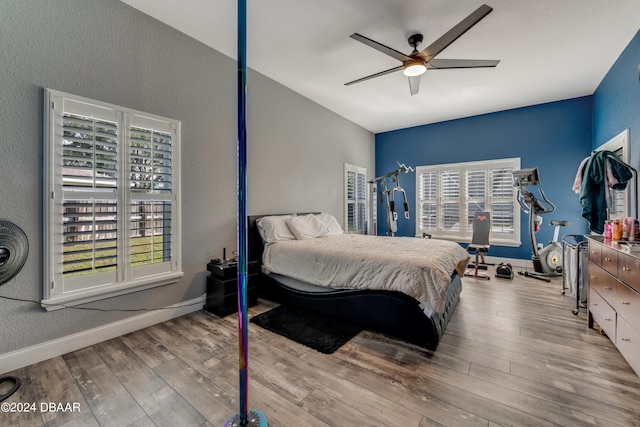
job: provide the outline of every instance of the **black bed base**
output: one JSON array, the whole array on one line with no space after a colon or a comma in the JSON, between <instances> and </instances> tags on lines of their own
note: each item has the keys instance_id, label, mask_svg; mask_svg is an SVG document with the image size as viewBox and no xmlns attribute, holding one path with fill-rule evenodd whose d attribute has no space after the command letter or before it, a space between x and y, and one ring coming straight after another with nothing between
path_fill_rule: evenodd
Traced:
<instances>
[{"instance_id":1,"label":"black bed base","mask_svg":"<svg viewBox=\"0 0 640 427\"><path fill-rule=\"evenodd\" d=\"M462 281L460 276L454 273L446 295L444 313L427 316L421 309L417 300L403 293L394 291L356 290L344 290L324 293L304 292L297 290L278 282L270 276L261 273L259 288L260 295L276 302L294 304L322 313L335 316L358 324L365 329L381 333L430 350L435 351L459 299L462 288ZM255 221L265 215L248 216L249 234L248 238L249 260L262 260L264 246ZM308 213L297 213L301 215Z\"/></svg>"},{"instance_id":2,"label":"black bed base","mask_svg":"<svg viewBox=\"0 0 640 427\"><path fill-rule=\"evenodd\" d=\"M344 290L328 293L314 293L302 292L278 282L268 275L263 275L260 286L262 296L276 302L298 305L324 314L334 316L358 324L364 328L413 344L431 351L435 351L452 314L458 302L462 286L461 278L456 274L453 278L447 294L445 312L441 314L434 313L431 317L426 316L415 299L399 292L392 291Z\"/></svg>"}]
</instances>

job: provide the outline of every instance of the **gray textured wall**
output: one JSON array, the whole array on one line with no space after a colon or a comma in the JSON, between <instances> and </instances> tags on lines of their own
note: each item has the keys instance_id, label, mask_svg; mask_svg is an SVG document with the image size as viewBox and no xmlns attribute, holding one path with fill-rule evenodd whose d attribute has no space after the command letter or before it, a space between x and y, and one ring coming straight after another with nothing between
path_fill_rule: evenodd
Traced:
<instances>
[{"instance_id":1,"label":"gray textured wall","mask_svg":"<svg viewBox=\"0 0 640 427\"><path fill-rule=\"evenodd\" d=\"M222 248L235 249L236 215L236 62L116 0L0 0L0 199L0 217L14 222L24 229L30 241L30 256L20 275L0 287L0 295L33 300L41 299L42 276L42 195L43 87L47 87L180 120L182 124L182 161L183 279L177 284L94 303L93 307L106 308L161 307L198 297L205 292L206 264L210 258L222 256ZM323 210L342 218L342 163L347 162L366 167L374 174L374 135L267 78L250 70L248 76L248 208L250 214L300 210ZM79 311L71 308L47 313L36 304L0 299L0 355L122 319L136 313Z\"/></svg>"}]
</instances>

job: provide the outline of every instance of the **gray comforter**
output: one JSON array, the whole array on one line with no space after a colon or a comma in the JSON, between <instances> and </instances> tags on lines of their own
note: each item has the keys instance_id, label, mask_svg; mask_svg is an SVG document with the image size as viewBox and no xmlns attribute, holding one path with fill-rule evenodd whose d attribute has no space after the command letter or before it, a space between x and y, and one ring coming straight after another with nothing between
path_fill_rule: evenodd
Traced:
<instances>
[{"instance_id":1,"label":"gray comforter","mask_svg":"<svg viewBox=\"0 0 640 427\"><path fill-rule=\"evenodd\" d=\"M302 240L281 241L266 246L262 262L266 271L287 276L316 285L338 289L364 289L400 291L418 300L424 308L427 307L439 313L444 311L445 295L454 271L462 275L469 259L468 253L457 243L443 240L402 237L391 237L345 234L341 235Z\"/></svg>"}]
</instances>

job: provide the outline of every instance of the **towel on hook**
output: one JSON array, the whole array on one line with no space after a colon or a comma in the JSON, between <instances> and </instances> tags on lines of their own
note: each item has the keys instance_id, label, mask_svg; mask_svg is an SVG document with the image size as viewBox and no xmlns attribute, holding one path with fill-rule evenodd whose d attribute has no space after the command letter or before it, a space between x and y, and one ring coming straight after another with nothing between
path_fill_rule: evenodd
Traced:
<instances>
[{"instance_id":1,"label":"towel on hook","mask_svg":"<svg viewBox=\"0 0 640 427\"><path fill-rule=\"evenodd\" d=\"M580 194L583 177L584 173L584 169L587 162L592 157L585 157L580 164L576 175L572 189L576 194ZM607 181L609 187L613 187L615 185L619 183L619 182L613 174L611 166L611 161L607 159L606 163Z\"/></svg>"},{"instance_id":2,"label":"towel on hook","mask_svg":"<svg viewBox=\"0 0 640 427\"><path fill-rule=\"evenodd\" d=\"M616 154L610 151L598 151L591 156L587 161L583 170L583 177L580 192L580 202L582 209L582 215L589 223L590 230L601 235L604 230L604 224L607 219L607 195L608 197L607 187L618 190L622 190L626 189L627 183L633 176L631 171L619 158ZM610 168L612 179L605 179ZM620 161L609 161L609 157ZM612 181L612 185L608 184Z\"/></svg>"},{"instance_id":3,"label":"towel on hook","mask_svg":"<svg viewBox=\"0 0 640 427\"><path fill-rule=\"evenodd\" d=\"M587 162L590 158L591 157L585 157L581 162L578 169L574 182L572 189L576 194L580 194L581 190L581 185L583 177L584 172L584 168Z\"/></svg>"}]
</instances>

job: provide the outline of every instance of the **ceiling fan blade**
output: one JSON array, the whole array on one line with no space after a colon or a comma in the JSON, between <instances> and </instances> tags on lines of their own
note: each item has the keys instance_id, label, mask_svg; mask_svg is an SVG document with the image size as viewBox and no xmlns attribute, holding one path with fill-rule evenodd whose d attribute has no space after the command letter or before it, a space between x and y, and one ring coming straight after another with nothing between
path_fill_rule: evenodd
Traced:
<instances>
[{"instance_id":1,"label":"ceiling fan blade","mask_svg":"<svg viewBox=\"0 0 640 427\"><path fill-rule=\"evenodd\" d=\"M398 71L402 70L404 68L401 64L401 66L396 67L367 76L350 82L345 83L345 85L350 85L364 81L377 77L392 73Z\"/></svg>"},{"instance_id":2,"label":"ceiling fan blade","mask_svg":"<svg viewBox=\"0 0 640 427\"><path fill-rule=\"evenodd\" d=\"M410 92L412 96L417 94L419 91L420 80L420 76L410 76L412 77L408 77Z\"/></svg>"},{"instance_id":3,"label":"ceiling fan blade","mask_svg":"<svg viewBox=\"0 0 640 427\"><path fill-rule=\"evenodd\" d=\"M500 61L498 60L476 60L454 59L433 59L427 63L427 69L445 69L468 68L474 68L493 67L497 66Z\"/></svg>"},{"instance_id":4,"label":"ceiling fan blade","mask_svg":"<svg viewBox=\"0 0 640 427\"><path fill-rule=\"evenodd\" d=\"M411 61L412 58L396 50L375 41L359 34L354 32L350 37L367 45L402 62L407 61Z\"/></svg>"},{"instance_id":5,"label":"ceiling fan blade","mask_svg":"<svg viewBox=\"0 0 640 427\"><path fill-rule=\"evenodd\" d=\"M472 13L460 22L446 33L423 50L418 55L426 61L429 61L456 40L493 10L489 5L482 5Z\"/></svg>"}]
</instances>

